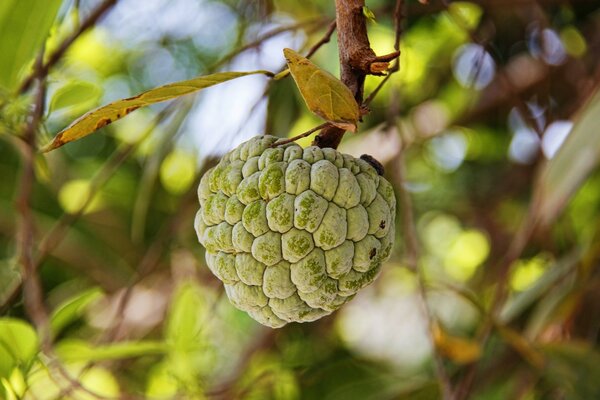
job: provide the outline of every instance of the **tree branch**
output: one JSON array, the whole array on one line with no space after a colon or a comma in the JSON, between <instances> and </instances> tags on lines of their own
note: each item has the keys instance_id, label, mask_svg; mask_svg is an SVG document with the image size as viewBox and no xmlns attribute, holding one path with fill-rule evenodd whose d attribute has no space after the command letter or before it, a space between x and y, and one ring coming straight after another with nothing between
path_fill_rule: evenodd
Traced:
<instances>
[{"instance_id":1,"label":"tree branch","mask_svg":"<svg viewBox=\"0 0 600 400\"><path fill-rule=\"evenodd\" d=\"M38 331L43 345L49 342L48 319L48 314L45 308L41 283L36 269L33 255L35 226L30 206L35 178L34 166L35 162L36 133L44 111L44 101L46 92L45 77L43 73L42 66L44 51L42 50L37 59L34 68L34 80L39 80L39 85L36 94L34 106L31 112L30 119L23 135L24 147L23 145L22 171L20 179L20 190L15 204L19 214L18 237L18 257L21 268L25 309Z\"/></svg>"},{"instance_id":2,"label":"tree branch","mask_svg":"<svg viewBox=\"0 0 600 400\"><path fill-rule=\"evenodd\" d=\"M362 104L365 79L367 75L381 75L388 69L390 61L398 57L399 51L378 57L371 48L367 33L366 18L363 14L364 0L336 0L336 19L340 65L341 69L341 80L352 92L358 104ZM345 132L345 130L331 126L325 128L316 136L313 144L322 148L326 147L337 148Z\"/></svg>"}]
</instances>

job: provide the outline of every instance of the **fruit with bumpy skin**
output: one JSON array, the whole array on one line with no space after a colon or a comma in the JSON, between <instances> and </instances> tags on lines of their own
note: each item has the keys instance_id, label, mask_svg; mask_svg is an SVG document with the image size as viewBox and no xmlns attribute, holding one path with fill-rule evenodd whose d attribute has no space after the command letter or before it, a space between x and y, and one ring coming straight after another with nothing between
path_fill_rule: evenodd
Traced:
<instances>
[{"instance_id":1,"label":"fruit with bumpy skin","mask_svg":"<svg viewBox=\"0 0 600 400\"><path fill-rule=\"evenodd\" d=\"M322 149L313 146L303 149L295 143L272 147L278 138L271 136L257 136L242 144L227 154L202 177L198 190L200 205L195 221L195 228L200 242L206 249L206 262L211 271L224 284L226 293L232 303L262 324L276 328L291 322L313 321L335 311L376 278L383 262L389 258L393 246L396 202L392 186L367 162L328 148Z\"/></svg>"}]
</instances>

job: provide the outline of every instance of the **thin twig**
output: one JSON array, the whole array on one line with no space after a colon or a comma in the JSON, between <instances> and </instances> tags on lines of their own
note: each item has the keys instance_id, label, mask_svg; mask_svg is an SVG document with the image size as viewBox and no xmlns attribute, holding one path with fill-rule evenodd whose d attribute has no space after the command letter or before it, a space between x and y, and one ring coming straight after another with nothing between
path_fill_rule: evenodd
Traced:
<instances>
[{"instance_id":1,"label":"thin twig","mask_svg":"<svg viewBox=\"0 0 600 400\"><path fill-rule=\"evenodd\" d=\"M404 236L405 246L405 250L407 254L406 261L408 268L415 272L418 280L419 300L427 325L427 333L432 349L432 357L436 374L444 400L449 400L454 399L454 393L450 379L446 371L441 355L438 353L433 334L436 323L435 317L428 304L426 283L423 268L419 265L420 253L419 242L416 227L413 207L410 194L406 188L404 152L407 148L403 147L399 151L396 157L397 168L396 168L398 184L396 185L398 189ZM398 92L391 92L390 108L388 114L388 123L393 126L395 116L398 112L399 97Z\"/></svg>"},{"instance_id":2,"label":"thin twig","mask_svg":"<svg viewBox=\"0 0 600 400\"><path fill-rule=\"evenodd\" d=\"M304 27L309 27L313 25L320 27L329 20L323 18L317 18L299 22L297 23L276 28L262 35L258 38L239 47L224 56L220 59L207 70L213 71L230 61L241 53L253 48L259 47L261 45L267 40L286 32L297 30Z\"/></svg>"},{"instance_id":3,"label":"thin twig","mask_svg":"<svg viewBox=\"0 0 600 400\"><path fill-rule=\"evenodd\" d=\"M334 19L329 25L328 29L322 38L311 47L305 56L307 59L312 57L316 52L322 46L330 41L332 35L336 28L336 22Z\"/></svg>"},{"instance_id":4,"label":"thin twig","mask_svg":"<svg viewBox=\"0 0 600 400\"><path fill-rule=\"evenodd\" d=\"M49 71L63 56L77 38L90 28L94 26L99 19L116 4L118 0L106 0L93 11L91 13L71 35L65 39L53 53L51 53L46 62L42 64L39 73L44 76L48 75ZM27 91L37 76L35 71L24 79L19 89L19 93L23 93Z\"/></svg>"},{"instance_id":5,"label":"thin twig","mask_svg":"<svg viewBox=\"0 0 600 400\"><path fill-rule=\"evenodd\" d=\"M397 157L397 171L400 184L398 185L404 230L405 246L407 253L407 262L408 266L411 270L415 271L418 279L419 299L426 321L428 334L432 349L432 358L434 363L435 371L437 377L440 385L443 399L446 400L454 399L454 395L451 383L448 375L444 366L443 359L437 350L433 335L434 328L436 323L435 318L427 302L427 292L425 279L423 271L418 262L419 258L419 249L417 236L415 227L413 210L410 195L405 187L405 171L403 150L401 149Z\"/></svg>"},{"instance_id":6,"label":"thin twig","mask_svg":"<svg viewBox=\"0 0 600 400\"><path fill-rule=\"evenodd\" d=\"M403 0L397 0L395 5L394 12L395 35L394 48L400 56L400 42L403 30L402 26L404 19L404 11L403 13L404 4ZM381 80L377 86L369 95L362 104L363 107L368 107L373 100L394 73L398 72L400 68L400 58L398 56L388 71L387 75Z\"/></svg>"},{"instance_id":7,"label":"thin twig","mask_svg":"<svg viewBox=\"0 0 600 400\"><path fill-rule=\"evenodd\" d=\"M331 125L329 122L325 122L307 131L288 139L283 139L285 140L278 141L272 144L271 147L277 147L290 143L308 136L315 132Z\"/></svg>"},{"instance_id":8,"label":"thin twig","mask_svg":"<svg viewBox=\"0 0 600 400\"><path fill-rule=\"evenodd\" d=\"M35 173L34 169L36 141L36 135L44 110L44 101L46 92L45 75L42 69L44 51L42 47L34 68L34 78L38 83L34 106L32 110L30 120L23 135L24 146L23 150L22 171L16 205L19 214L18 227L18 257L22 272L22 280L24 296L25 308L29 316L38 330L42 344L50 341L48 314L44 304L42 286L35 265L33 257L35 226L30 204L33 194L33 186L35 182Z\"/></svg>"}]
</instances>

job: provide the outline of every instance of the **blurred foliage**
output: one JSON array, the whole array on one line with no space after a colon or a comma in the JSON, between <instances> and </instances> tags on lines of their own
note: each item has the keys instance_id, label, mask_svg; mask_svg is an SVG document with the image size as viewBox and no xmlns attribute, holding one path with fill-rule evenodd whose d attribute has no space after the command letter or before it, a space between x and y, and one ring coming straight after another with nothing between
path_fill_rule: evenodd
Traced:
<instances>
[{"instance_id":1,"label":"blurred foliage","mask_svg":"<svg viewBox=\"0 0 600 400\"><path fill-rule=\"evenodd\" d=\"M208 270L192 227L199 177L221 154L251 136L265 132L288 138L322 123L308 110L290 77L275 81L262 76L248 77L140 110L86 138L34 159L35 179L30 206L34 223L34 251L48 315L48 333L34 325L21 284L26 277L19 266L19 209L15 200L21 188L23 143L38 89L20 90L38 59L46 64L102 2L98 0L5 0L0 3L0 329L0 399L188 398L193 399L438 399L442 395L434 357L438 358L457 392L470 379L468 399L600 399L600 201L599 142L600 99L597 94L600 65L600 6L594 1L404 1L400 68L378 92L356 134L347 134L339 149L357 156L367 152L383 163L398 192L405 189L412 198L424 292L435 323L430 326L424 316L419 276L408 267L403 217L399 214L397 246L381 277L340 311L317 322L269 330L230 306L221 287ZM322 38L335 14L334 1L145 0L120 0L72 42L48 73L42 121L35 138L40 146L88 110L172 82L225 71L282 70L286 64L281 50L287 46L303 54ZM366 9L371 44L378 55L394 51L394 0L371 0ZM314 63L335 75L340 72L335 35L311 57ZM374 91L383 77L367 77L365 95Z\"/></svg>"}]
</instances>

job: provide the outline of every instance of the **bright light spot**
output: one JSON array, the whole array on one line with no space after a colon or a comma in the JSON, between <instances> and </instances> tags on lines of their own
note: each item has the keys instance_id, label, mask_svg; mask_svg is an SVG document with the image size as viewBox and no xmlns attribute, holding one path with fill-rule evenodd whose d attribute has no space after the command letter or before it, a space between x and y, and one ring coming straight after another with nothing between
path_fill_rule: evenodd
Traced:
<instances>
[{"instance_id":1,"label":"bright light spot","mask_svg":"<svg viewBox=\"0 0 600 400\"><path fill-rule=\"evenodd\" d=\"M263 76L248 76L218 85L203 93L186 121L185 135L191 138L203 152L203 156L214 154L221 154L254 136L264 133L267 102L263 95L267 79ZM258 69L277 70L284 65L281 49L286 47L293 48L299 48L305 39L303 35L290 33L276 36L263 42L258 50L245 52L237 56L226 69L244 71ZM263 30L270 30L289 24L289 20L278 20L269 25L262 24Z\"/></svg>"},{"instance_id":2,"label":"bright light spot","mask_svg":"<svg viewBox=\"0 0 600 400\"><path fill-rule=\"evenodd\" d=\"M433 212L429 212L422 217L419 222L419 226L422 239L425 246L429 252L440 257L444 257L451 247L455 239L461 232L461 227L460 222L456 217L446 214Z\"/></svg>"},{"instance_id":3,"label":"bright light spot","mask_svg":"<svg viewBox=\"0 0 600 400\"><path fill-rule=\"evenodd\" d=\"M194 179L197 165L196 157L189 153L180 150L176 150L165 157L160 168L160 177L163 187L169 192L178 195L188 190Z\"/></svg>"},{"instance_id":4,"label":"bright light spot","mask_svg":"<svg viewBox=\"0 0 600 400\"><path fill-rule=\"evenodd\" d=\"M484 262L489 254L490 248L489 242L486 236L477 230L467 230L459 234L452 244L444 260L445 271L452 277L460 281L465 281L472 277L479 265Z\"/></svg>"},{"instance_id":5,"label":"bright light spot","mask_svg":"<svg viewBox=\"0 0 600 400\"><path fill-rule=\"evenodd\" d=\"M543 274L549 263L548 257L537 256L528 260L518 260L512 267L512 273L510 279L510 285L513 290L518 291L523 291L527 289L537 281Z\"/></svg>"},{"instance_id":6,"label":"bright light spot","mask_svg":"<svg viewBox=\"0 0 600 400\"><path fill-rule=\"evenodd\" d=\"M91 185L89 181L84 179L75 179L77 180L72 180L64 184L59 191L58 198L59 203L64 210L69 213L75 213L79 212L87 200L91 192ZM101 206L101 202L97 195L86 208L85 211L87 213L98 210Z\"/></svg>"},{"instance_id":7,"label":"bright light spot","mask_svg":"<svg viewBox=\"0 0 600 400\"><path fill-rule=\"evenodd\" d=\"M152 367L148 375L146 391L145 394L147 398L175 398L178 390L178 382L171 372L168 363L164 362L165 363L156 364Z\"/></svg>"},{"instance_id":8,"label":"bright light spot","mask_svg":"<svg viewBox=\"0 0 600 400\"><path fill-rule=\"evenodd\" d=\"M418 368L431 353L431 348L427 333L427 325L422 313L422 308L417 293L411 291L409 295L394 279L388 279L385 285L395 285L397 290L385 290L385 293L380 293L372 287L367 288L360 292L353 301L344 306L338 314L337 323L337 330L349 349L371 359L388 362L400 368Z\"/></svg>"},{"instance_id":9,"label":"bright light spot","mask_svg":"<svg viewBox=\"0 0 600 400\"><path fill-rule=\"evenodd\" d=\"M147 108L145 108L131 113L122 119L116 122L112 125L115 138L127 144L133 144L138 142L144 138L153 123L152 118L153 114L154 113ZM151 134L156 135L156 131Z\"/></svg>"},{"instance_id":10,"label":"bright light spot","mask_svg":"<svg viewBox=\"0 0 600 400\"><path fill-rule=\"evenodd\" d=\"M482 89L491 82L495 74L495 64L491 56L481 45L473 44L467 44L462 46L456 51L453 64L453 72L455 77L459 83L468 88Z\"/></svg>"},{"instance_id":11,"label":"bright light spot","mask_svg":"<svg viewBox=\"0 0 600 400\"><path fill-rule=\"evenodd\" d=\"M581 57L586 53L587 49L587 45L585 39L581 34L576 28L572 26L568 26L561 30L560 35L561 40L565 48L566 52L570 55L574 57Z\"/></svg>"},{"instance_id":12,"label":"bright light spot","mask_svg":"<svg viewBox=\"0 0 600 400\"><path fill-rule=\"evenodd\" d=\"M549 125L544 133L542 140L542 150L547 159L551 159L559 149L569 134L573 126L573 122L566 120L561 120L553 122Z\"/></svg>"},{"instance_id":13,"label":"bright light spot","mask_svg":"<svg viewBox=\"0 0 600 400\"><path fill-rule=\"evenodd\" d=\"M465 137L461 132L453 131L433 138L428 144L429 151L436 165L447 171L452 171L458 168L464 160L467 150L467 141Z\"/></svg>"},{"instance_id":14,"label":"bright light spot","mask_svg":"<svg viewBox=\"0 0 600 400\"><path fill-rule=\"evenodd\" d=\"M400 48L401 53L400 62L400 69L398 73L399 77L397 78L400 83L411 84L418 82L423 78L426 71L426 65L424 59L424 55L418 52L416 48L402 42Z\"/></svg>"},{"instance_id":15,"label":"bright light spot","mask_svg":"<svg viewBox=\"0 0 600 400\"><path fill-rule=\"evenodd\" d=\"M511 160L521 164L530 164L534 159L540 145L540 141L537 135L533 130L526 128L520 128L515 131L509 147L509 157Z\"/></svg>"},{"instance_id":16,"label":"bright light spot","mask_svg":"<svg viewBox=\"0 0 600 400\"><path fill-rule=\"evenodd\" d=\"M413 122L415 127L420 134L425 137L429 137L439 133L447 127L449 122L449 113L444 103L443 102L430 100L422 103L414 109L412 116Z\"/></svg>"},{"instance_id":17,"label":"bright light spot","mask_svg":"<svg viewBox=\"0 0 600 400\"><path fill-rule=\"evenodd\" d=\"M540 32L538 29L534 29L530 35L528 43L529 49L532 55L537 58L540 58L550 65L560 65L565 61L566 57L565 49L558 35L554 30L548 29L544 29Z\"/></svg>"},{"instance_id":18,"label":"bright light spot","mask_svg":"<svg viewBox=\"0 0 600 400\"><path fill-rule=\"evenodd\" d=\"M117 65L121 60L121 54L115 45L111 46L106 44L115 43L111 33L103 28L96 28L81 35L70 47L65 57L69 63L73 63L78 67L85 67L98 72L103 75L107 75L116 69Z\"/></svg>"},{"instance_id":19,"label":"bright light spot","mask_svg":"<svg viewBox=\"0 0 600 400\"><path fill-rule=\"evenodd\" d=\"M468 30L475 29L479 23L481 16L483 12L480 6L470 2L452 2L448 7L448 11L453 18L459 22L459 26Z\"/></svg>"}]
</instances>

